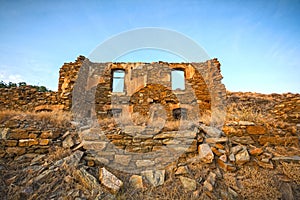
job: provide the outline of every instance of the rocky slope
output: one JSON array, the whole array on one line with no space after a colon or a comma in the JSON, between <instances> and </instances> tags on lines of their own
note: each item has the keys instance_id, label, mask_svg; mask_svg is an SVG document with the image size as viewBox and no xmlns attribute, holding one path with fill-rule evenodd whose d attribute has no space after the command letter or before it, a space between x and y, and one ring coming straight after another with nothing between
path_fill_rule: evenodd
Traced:
<instances>
[{"instance_id":1,"label":"rocky slope","mask_svg":"<svg viewBox=\"0 0 300 200\"><path fill-rule=\"evenodd\" d=\"M127 136L137 127L129 127L124 131L114 126L111 122L107 122L104 129L92 130L87 127L77 130L68 113L42 113L2 112L0 116L0 199L154 199L300 199L300 149L299 145L300 133L300 94L274 94L268 95L252 93L234 93L228 92L228 103L227 120L222 130L212 128L203 122L191 127L186 128L191 141L190 146L186 152L162 169L149 170L151 162L143 160L138 162L132 157L128 158L121 155L98 154L103 146L107 147L99 137L104 136L119 148L144 153L143 149L154 152L164 145L178 144L181 140L174 136L174 131L172 127L159 132L156 138L131 138ZM128 173L110 166L113 161L119 162L119 165L141 167L140 173Z\"/></svg>"}]
</instances>

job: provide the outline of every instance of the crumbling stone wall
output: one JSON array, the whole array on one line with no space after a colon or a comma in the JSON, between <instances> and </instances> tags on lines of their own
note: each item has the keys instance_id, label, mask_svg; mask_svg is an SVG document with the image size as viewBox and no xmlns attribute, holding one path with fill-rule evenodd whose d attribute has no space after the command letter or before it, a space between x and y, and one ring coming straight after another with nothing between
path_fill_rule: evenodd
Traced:
<instances>
[{"instance_id":1,"label":"crumbling stone wall","mask_svg":"<svg viewBox=\"0 0 300 200\"><path fill-rule=\"evenodd\" d=\"M138 113L143 116L149 116L150 106L156 104L162 105L167 112L167 117L170 121L172 118L172 110L178 108L185 108L189 111L200 112L210 109L211 104L210 103L211 99L209 91L205 82L198 71L189 63L166 63L161 62L157 63L110 63L106 64L105 69L100 80L100 82L97 86L95 96L95 105L97 114L101 118L107 118L107 112L111 109L121 109L125 112L124 115L131 113ZM112 73L114 69L121 69L125 71L125 89L123 93L112 93ZM182 69L185 73L185 90L172 90L171 85L171 73L172 69ZM193 112L188 112L188 119L192 118Z\"/></svg>"},{"instance_id":2,"label":"crumbling stone wall","mask_svg":"<svg viewBox=\"0 0 300 200\"><path fill-rule=\"evenodd\" d=\"M56 109L60 109L63 107L59 105L59 100L57 94L57 92L40 92L35 88L28 86L19 86L21 87L13 88L0 88L0 110L5 110L12 109L10 110L29 111L45 111L49 110L51 111Z\"/></svg>"},{"instance_id":3,"label":"crumbling stone wall","mask_svg":"<svg viewBox=\"0 0 300 200\"><path fill-rule=\"evenodd\" d=\"M72 92L75 81L77 80L78 72L80 69L85 58L84 56L79 56L76 60L75 62L65 63L64 64L60 69L59 73L58 92L59 103L63 105L65 110L70 110L72 103Z\"/></svg>"},{"instance_id":4,"label":"crumbling stone wall","mask_svg":"<svg viewBox=\"0 0 300 200\"><path fill-rule=\"evenodd\" d=\"M220 73L220 63L215 59L202 63L197 63L201 68L202 74L194 68L193 64L185 63L166 63L162 62L154 63L92 63L83 56L79 56L75 62L64 63L59 72L58 92L50 92L42 93L28 86L8 89L0 88L1 95L0 100L1 110L10 109L27 111L52 110L58 109L65 110L70 110L72 106L72 94L75 82L77 81L79 71L83 64L94 66L105 70L100 73L102 77L89 77L85 86L85 90L88 90L94 87L96 92L91 94L95 94L94 104L96 108L98 117L105 118L110 111L117 105L126 113L137 112L144 116L149 114L149 105L158 103L163 105L167 110L168 119L172 118L171 111L177 108L184 108L189 111L197 108L198 112L202 112L211 108L212 96L209 91L210 83L206 81L209 79L220 81L222 77L211 70L211 65L216 66ZM121 69L125 70L125 90L123 94L112 94L112 70ZM171 90L171 73L172 69L179 69L184 70L186 87L185 91ZM204 82L203 74L209 76ZM82 95L88 94L84 90ZM142 97L142 93L148 94ZM153 89L153 84L157 85Z\"/></svg>"},{"instance_id":5,"label":"crumbling stone wall","mask_svg":"<svg viewBox=\"0 0 300 200\"><path fill-rule=\"evenodd\" d=\"M8 116L7 120L1 118L0 131L0 158L4 157L7 158L11 157L12 158L25 154L44 154L48 152L52 146L57 146L55 147L63 146L63 139L76 130L71 124L66 122L65 125L56 124L54 121L53 123L45 122L41 119L40 120L32 118L28 115L16 115L10 118Z\"/></svg>"}]
</instances>

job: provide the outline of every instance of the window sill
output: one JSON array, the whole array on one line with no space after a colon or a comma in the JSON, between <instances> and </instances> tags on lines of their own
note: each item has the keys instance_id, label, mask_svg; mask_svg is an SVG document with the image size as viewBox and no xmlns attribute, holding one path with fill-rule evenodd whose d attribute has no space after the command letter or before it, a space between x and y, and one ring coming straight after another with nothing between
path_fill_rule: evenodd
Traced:
<instances>
[{"instance_id":1,"label":"window sill","mask_svg":"<svg viewBox=\"0 0 300 200\"><path fill-rule=\"evenodd\" d=\"M126 95L126 93L124 92L111 92L112 95L121 96Z\"/></svg>"}]
</instances>

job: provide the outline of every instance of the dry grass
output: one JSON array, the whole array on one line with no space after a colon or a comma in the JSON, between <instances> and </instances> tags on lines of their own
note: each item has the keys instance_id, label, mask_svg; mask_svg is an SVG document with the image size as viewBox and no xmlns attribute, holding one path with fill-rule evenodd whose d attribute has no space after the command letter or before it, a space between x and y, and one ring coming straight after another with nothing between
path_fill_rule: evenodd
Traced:
<instances>
[{"instance_id":1,"label":"dry grass","mask_svg":"<svg viewBox=\"0 0 300 200\"><path fill-rule=\"evenodd\" d=\"M226 121L250 121L259 124L263 124L266 126L272 126L272 127L276 126L280 122L277 120L271 115L263 111L257 105L252 107L248 107L241 104L231 103L233 104L228 105L227 108L227 112Z\"/></svg>"},{"instance_id":2,"label":"dry grass","mask_svg":"<svg viewBox=\"0 0 300 200\"><path fill-rule=\"evenodd\" d=\"M284 174L289 177L289 178L293 180L299 185L300 185L300 164L298 163L290 163L282 162L283 170Z\"/></svg>"},{"instance_id":3,"label":"dry grass","mask_svg":"<svg viewBox=\"0 0 300 200\"><path fill-rule=\"evenodd\" d=\"M274 172L265 169L247 166L244 166L243 168L238 171L238 178L236 179L232 176L228 176L228 177L224 179L227 185L232 188L237 189L237 192L241 195L243 199L278 199L282 196L278 189L278 185L277 183L276 185Z\"/></svg>"},{"instance_id":4,"label":"dry grass","mask_svg":"<svg viewBox=\"0 0 300 200\"><path fill-rule=\"evenodd\" d=\"M138 199L151 200L155 199L164 200L176 199L177 200L196 199L200 199L197 197L193 197L193 194L185 191L180 182L178 179L168 179L162 186L154 187L148 186L147 189L143 190L136 190L129 186L124 187L125 189L117 194L116 199L121 200L134 200Z\"/></svg>"},{"instance_id":5,"label":"dry grass","mask_svg":"<svg viewBox=\"0 0 300 200\"><path fill-rule=\"evenodd\" d=\"M8 110L2 110L4 111L0 111L0 123L4 123L5 121L12 120L29 120L39 122L43 124L54 124L58 127L67 125L71 120L72 116L71 112L60 111L46 112L33 112L25 111L27 112L22 111Z\"/></svg>"}]
</instances>

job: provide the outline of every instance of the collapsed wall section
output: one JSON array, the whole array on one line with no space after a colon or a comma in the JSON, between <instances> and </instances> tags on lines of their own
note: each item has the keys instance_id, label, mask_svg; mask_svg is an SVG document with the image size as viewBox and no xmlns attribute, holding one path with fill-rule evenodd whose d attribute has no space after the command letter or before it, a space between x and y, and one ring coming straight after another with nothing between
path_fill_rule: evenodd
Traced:
<instances>
[{"instance_id":1,"label":"collapsed wall section","mask_svg":"<svg viewBox=\"0 0 300 200\"><path fill-rule=\"evenodd\" d=\"M19 86L21 87L7 88L0 88L0 110L6 110L29 111L51 111L57 109L62 109L62 106L59 105L59 99L57 95L57 92L39 92L38 89L30 86Z\"/></svg>"}]
</instances>

